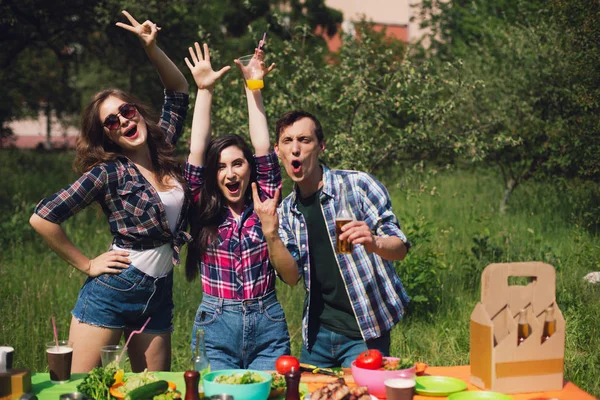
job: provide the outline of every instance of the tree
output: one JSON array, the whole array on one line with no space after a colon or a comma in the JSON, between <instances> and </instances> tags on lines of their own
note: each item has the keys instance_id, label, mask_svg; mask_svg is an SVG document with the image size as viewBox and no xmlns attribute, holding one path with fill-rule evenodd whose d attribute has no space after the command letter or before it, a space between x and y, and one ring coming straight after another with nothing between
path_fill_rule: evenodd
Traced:
<instances>
[{"instance_id":1,"label":"tree","mask_svg":"<svg viewBox=\"0 0 600 400\"><path fill-rule=\"evenodd\" d=\"M476 83L473 90L464 97L447 124L439 126L439 132L444 133L449 129L458 137L463 145L458 148L463 155L474 161L483 161L498 166L504 181L504 194L500 202L500 211L505 212L511 195L518 186L529 179L547 177L597 176L598 170L597 156L599 150L598 97L598 29L592 23L598 21L598 3L579 1L556 1L532 12L522 2L516 1L513 8L503 8L502 13L496 12L498 5L512 2L494 1L485 6L477 1L453 1L447 4L435 2L445 13L430 13L432 1L425 4L425 10L430 9L429 26L433 27L433 46L426 54L433 60L462 58L467 81Z\"/></svg>"},{"instance_id":2,"label":"tree","mask_svg":"<svg viewBox=\"0 0 600 400\"><path fill-rule=\"evenodd\" d=\"M0 39L3 45L0 57L0 80L5 96L0 103L0 127L12 119L36 113L40 110L55 111L59 115L78 113L93 93L107 87L119 87L134 93L158 108L162 104L161 83L135 38L113 25L122 18L120 12L124 7L140 20L151 19L164 28L159 37L159 44L183 70L187 72L183 60L194 41L207 42L230 63L236 57L251 52L264 32L269 31L269 43L288 39L293 35L297 25L307 23L310 29L323 25L332 33L342 18L340 13L325 6L323 0L294 1L286 8L287 1L245 0L232 0L225 2L195 2L187 0L160 1L150 0L143 2L108 0L93 2L82 0L63 0L57 3L39 0L7 0L0 3ZM323 39L311 36L306 48L324 47Z\"/></svg>"}]
</instances>

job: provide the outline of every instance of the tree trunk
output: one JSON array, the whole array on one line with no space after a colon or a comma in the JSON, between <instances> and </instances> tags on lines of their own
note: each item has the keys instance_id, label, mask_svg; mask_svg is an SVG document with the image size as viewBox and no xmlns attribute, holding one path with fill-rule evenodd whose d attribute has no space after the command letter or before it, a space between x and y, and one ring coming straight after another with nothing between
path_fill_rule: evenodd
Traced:
<instances>
[{"instance_id":1,"label":"tree trunk","mask_svg":"<svg viewBox=\"0 0 600 400\"><path fill-rule=\"evenodd\" d=\"M50 104L48 101L46 104L45 110L47 118L47 124L46 131L47 129L46 136L46 149L49 150L52 148L51 139L51 109Z\"/></svg>"},{"instance_id":2,"label":"tree trunk","mask_svg":"<svg viewBox=\"0 0 600 400\"><path fill-rule=\"evenodd\" d=\"M507 204L512 193L517 185L517 182L513 179L512 178L507 181L505 188L504 195L501 201L499 209L500 213L505 214L506 212Z\"/></svg>"}]
</instances>

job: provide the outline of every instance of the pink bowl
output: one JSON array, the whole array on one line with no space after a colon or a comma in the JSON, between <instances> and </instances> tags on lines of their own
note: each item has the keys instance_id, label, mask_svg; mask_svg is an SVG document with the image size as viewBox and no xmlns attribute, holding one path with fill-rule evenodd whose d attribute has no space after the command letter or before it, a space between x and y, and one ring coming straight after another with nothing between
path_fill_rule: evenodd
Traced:
<instances>
[{"instance_id":1,"label":"pink bowl","mask_svg":"<svg viewBox=\"0 0 600 400\"><path fill-rule=\"evenodd\" d=\"M409 369L393 370L371 370L357 367L353 361L351 367L352 376L357 385L366 386L370 394L381 399L386 399L385 380L393 378L409 378L414 379L416 376L416 365ZM400 359L395 357L383 357L391 362Z\"/></svg>"}]
</instances>

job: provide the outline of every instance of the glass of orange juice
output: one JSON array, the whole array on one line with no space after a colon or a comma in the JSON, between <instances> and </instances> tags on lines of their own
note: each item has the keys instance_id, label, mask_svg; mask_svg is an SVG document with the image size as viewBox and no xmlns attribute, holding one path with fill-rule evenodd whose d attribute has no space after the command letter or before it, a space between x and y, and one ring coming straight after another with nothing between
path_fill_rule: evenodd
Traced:
<instances>
[{"instance_id":1,"label":"glass of orange juice","mask_svg":"<svg viewBox=\"0 0 600 400\"><path fill-rule=\"evenodd\" d=\"M238 58L243 67L242 70L246 83L247 87L251 90L258 90L264 87L263 75L263 71L259 59L252 54Z\"/></svg>"}]
</instances>

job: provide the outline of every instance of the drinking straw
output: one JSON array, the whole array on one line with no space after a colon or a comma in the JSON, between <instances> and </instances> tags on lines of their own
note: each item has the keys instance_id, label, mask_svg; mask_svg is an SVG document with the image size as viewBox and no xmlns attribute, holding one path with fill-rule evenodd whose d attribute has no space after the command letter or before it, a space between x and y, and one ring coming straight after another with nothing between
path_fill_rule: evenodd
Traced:
<instances>
[{"instance_id":1,"label":"drinking straw","mask_svg":"<svg viewBox=\"0 0 600 400\"><path fill-rule=\"evenodd\" d=\"M117 359L117 364L119 364L123 355L127 348L130 341L134 334L142 333L145 328L151 319L151 317L148 317L148 318L141 328L137 330L132 331L129 337L126 342L124 347Z\"/></svg>"},{"instance_id":2,"label":"drinking straw","mask_svg":"<svg viewBox=\"0 0 600 400\"><path fill-rule=\"evenodd\" d=\"M53 328L54 337L56 346L58 349L59 345L57 331L55 320L55 317L53 316L52 315L51 320Z\"/></svg>"},{"instance_id":3,"label":"drinking straw","mask_svg":"<svg viewBox=\"0 0 600 400\"><path fill-rule=\"evenodd\" d=\"M266 37L266 32L264 32L263 35L262 39L259 42L258 46L258 50L260 50L263 45L264 45Z\"/></svg>"}]
</instances>

